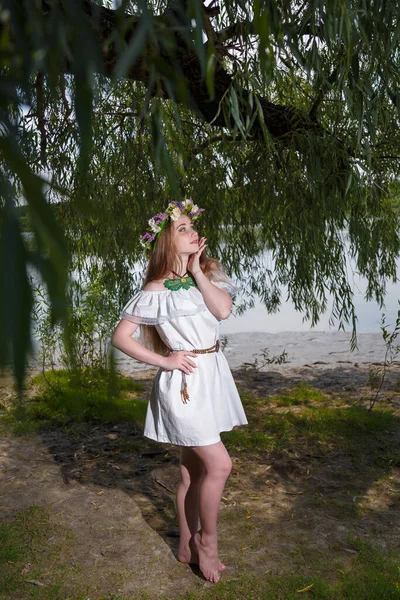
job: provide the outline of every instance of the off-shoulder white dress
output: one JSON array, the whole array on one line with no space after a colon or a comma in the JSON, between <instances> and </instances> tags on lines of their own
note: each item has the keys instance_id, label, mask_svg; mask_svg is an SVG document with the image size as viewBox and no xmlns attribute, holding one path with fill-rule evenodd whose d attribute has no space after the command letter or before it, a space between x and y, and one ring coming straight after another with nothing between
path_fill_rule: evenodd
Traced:
<instances>
[{"instance_id":1,"label":"off-shoulder white dress","mask_svg":"<svg viewBox=\"0 0 400 600\"><path fill-rule=\"evenodd\" d=\"M226 358L221 349L217 352L197 355L191 359L198 365L192 374L186 376L179 370L167 371L160 368L154 379L145 422L144 436L157 441L184 446L206 446L220 441L220 431L231 431L234 426L248 424L241 401ZM208 309L198 288L192 287L188 289L157 291L140 291L125 305L119 317L135 323L155 326L161 338L171 350L207 349L213 346L219 338L219 329L220 321ZM213 282L213 284L225 290L232 296L236 293L236 288L228 282ZM181 399L182 377L185 377L190 400L185 405Z\"/></svg>"}]
</instances>

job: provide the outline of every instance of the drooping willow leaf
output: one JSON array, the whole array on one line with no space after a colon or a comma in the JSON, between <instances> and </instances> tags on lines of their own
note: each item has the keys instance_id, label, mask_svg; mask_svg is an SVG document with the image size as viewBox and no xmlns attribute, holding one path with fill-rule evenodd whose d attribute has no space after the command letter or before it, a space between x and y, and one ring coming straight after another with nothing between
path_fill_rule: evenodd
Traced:
<instances>
[{"instance_id":1,"label":"drooping willow leaf","mask_svg":"<svg viewBox=\"0 0 400 600\"><path fill-rule=\"evenodd\" d=\"M138 280L131 267L144 258L137 240L150 218L171 200L190 196L206 210L201 226L211 254L220 258L232 275L238 278L247 297L260 297L272 311L279 308L284 288L300 311L315 324L327 304L327 294L333 295L332 319L340 326L355 319L346 247L368 284L367 297L383 301L387 279L395 279L400 244L398 224L400 154L398 45L400 13L399 2L357 2L343 3L318 0L312 3L225 0L206 8L201 0L123 3L115 10L112 3L86 0L39 2L6 0L1 14L0 149L3 292L15 277L12 309L27 331L11 330L7 321L11 300L4 300L1 321L2 364L12 358L21 383L24 359L29 348L29 312L31 292L26 280L27 265L34 265L48 286L55 320L62 320L66 310L64 291L68 272L100 268L104 285L121 290L121 306ZM28 246L13 208L23 199L27 204L28 226L33 234L32 248ZM13 260L6 258L12 247Z\"/></svg>"}]
</instances>

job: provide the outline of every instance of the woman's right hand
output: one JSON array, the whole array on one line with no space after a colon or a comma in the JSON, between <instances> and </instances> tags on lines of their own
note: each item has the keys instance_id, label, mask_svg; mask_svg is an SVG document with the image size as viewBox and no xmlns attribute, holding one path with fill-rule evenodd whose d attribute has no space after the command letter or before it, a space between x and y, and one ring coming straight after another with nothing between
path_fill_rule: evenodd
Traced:
<instances>
[{"instance_id":1,"label":"woman's right hand","mask_svg":"<svg viewBox=\"0 0 400 600\"><path fill-rule=\"evenodd\" d=\"M197 366L189 357L197 357L196 353L186 350L172 352L172 353L165 357L162 366L163 369L168 371L171 370L178 369L189 375L194 372L194 368L197 368Z\"/></svg>"}]
</instances>

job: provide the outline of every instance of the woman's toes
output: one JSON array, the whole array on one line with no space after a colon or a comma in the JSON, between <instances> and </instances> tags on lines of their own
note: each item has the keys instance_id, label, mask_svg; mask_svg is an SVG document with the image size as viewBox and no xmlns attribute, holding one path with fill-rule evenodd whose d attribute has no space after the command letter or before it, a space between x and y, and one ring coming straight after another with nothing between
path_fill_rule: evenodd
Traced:
<instances>
[{"instance_id":1,"label":"woman's toes","mask_svg":"<svg viewBox=\"0 0 400 600\"><path fill-rule=\"evenodd\" d=\"M213 573L212 573L208 580L213 583L217 583L221 579L218 571L217 571Z\"/></svg>"}]
</instances>

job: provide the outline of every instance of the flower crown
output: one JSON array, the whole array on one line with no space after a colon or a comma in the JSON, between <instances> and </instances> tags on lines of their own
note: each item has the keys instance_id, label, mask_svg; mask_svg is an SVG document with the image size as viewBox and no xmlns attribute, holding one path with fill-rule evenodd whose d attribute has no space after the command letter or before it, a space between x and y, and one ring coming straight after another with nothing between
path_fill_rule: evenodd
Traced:
<instances>
[{"instance_id":1,"label":"flower crown","mask_svg":"<svg viewBox=\"0 0 400 600\"><path fill-rule=\"evenodd\" d=\"M192 198L190 198L181 202L175 201L170 203L165 211L157 214L150 218L148 222L149 226L144 234L140 236L140 244L147 249L154 249L157 239L170 219L173 221L177 221L182 214L188 215L192 220L196 220L205 209L199 207L193 203Z\"/></svg>"}]
</instances>

